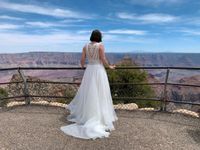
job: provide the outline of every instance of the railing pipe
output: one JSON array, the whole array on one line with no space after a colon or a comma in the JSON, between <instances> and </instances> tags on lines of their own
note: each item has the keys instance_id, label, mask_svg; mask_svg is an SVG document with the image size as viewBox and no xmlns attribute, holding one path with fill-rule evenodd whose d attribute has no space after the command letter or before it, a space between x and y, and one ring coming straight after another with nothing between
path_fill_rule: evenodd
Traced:
<instances>
[{"instance_id":1,"label":"railing pipe","mask_svg":"<svg viewBox=\"0 0 200 150\"><path fill-rule=\"evenodd\" d=\"M169 75L170 69L168 68L166 72L165 82L163 92L162 104L161 102L162 106L161 109L162 111L166 111L167 95L167 86Z\"/></svg>"},{"instance_id":2,"label":"railing pipe","mask_svg":"<svg viewBox=\"0 0 200 150\"><path fill-rule=\"evenodd\" d=\"M167 97L167 87L168 85L175 86L180 86L195 87L199 88L200 86L200 85L186 84L174 83L170 83L168 82L169 74L170 70L177 70L175 69L182 70L200 70L200 67L146 67L140 66L142 67L132 66L122 66L120 67L116 67L116 69L146 69L144 70L153 69L163 69L168 71L166 71L165 82L163 83L109 83L112 85L121 85L125 84L130 85L128 84L139 85L160 85L164 86L163 90L163 94L161 99L155 98L138 98L130 97L130 99L141 100L150 100L161 101L161 110L166 111L166 106L167 102L171 102L183 104L200 105L200 103L188 102L183 102L168 100ZM22 83L24 84L23 94L25 94L23 96L5 97L6 98L1 97L1 100L6 99L11 99L21 97L25 97L26 104L30 104L30 97L41 97L58 98L62 98L62 96L50 96L34 95L30 95L28 89L28 83L41 83L60 84L80 84L80 82L66 82L46 81L29 81L25 76L23 72L23 70L83 70L87 67L82 68L80 67L14 67L12 68L0 68L0 72L3 71L9 71L18 70L19 73L23 81L12 82L8 82L0 83L0 85ZM126 99L129 97L113 97L113 99L117 99L126 98ZM70 97L63 96L63 98L68 98Z\"/></svg>"}]
</instances>

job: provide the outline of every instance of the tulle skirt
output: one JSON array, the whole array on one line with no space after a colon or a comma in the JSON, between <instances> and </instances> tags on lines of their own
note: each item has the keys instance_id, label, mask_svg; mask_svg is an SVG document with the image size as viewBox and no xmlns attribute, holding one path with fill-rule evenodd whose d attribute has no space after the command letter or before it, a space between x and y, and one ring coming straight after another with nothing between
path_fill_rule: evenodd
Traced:
<instances>
[{"instance_id":1,"label":"tulle skirt","mask_svg":"<svg viewBox=\"0 0 200 150\"><path fill-rule=\"evenodd\" d=\"M67 120L75 123L66 126L62 126L61 129L65 134L84 139L94 139L98 138L109 137L110 133L109 131L115 130L113 123L114 121L119 120L114 109L107 75L105 68L102 64L88 64L84 73L81 84L76 94L76 95L70 103L70 104L65 107L70 110L70 115L67 116Z\"/></svg>"}]
</instances>

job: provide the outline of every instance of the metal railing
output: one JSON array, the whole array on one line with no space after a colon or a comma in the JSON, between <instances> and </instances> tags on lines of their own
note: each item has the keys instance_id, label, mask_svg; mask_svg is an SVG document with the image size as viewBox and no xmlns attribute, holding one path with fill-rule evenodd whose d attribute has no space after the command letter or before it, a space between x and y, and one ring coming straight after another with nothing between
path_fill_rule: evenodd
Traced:
<instances>
[{"instance_id":1,"label":"metal railing","mask_svg":"<svg viewBox=\"0 0 200 150\"><path fill-rule=\"evenodd\" d=\"M127 66L125 67L116 67L116 71L118 69L144 69L162 70L166 70L165 80L164 82L154 83L110 83L110 85L123 85L127 84L136 85L160 85L164 86L162 90L163 90L163 96L159 98L151 98L131 97L113 97L113 99L124 99L139 100L143 100L148 101L148 100L161 102L161 105L160 110L166 111L166 106L167 102L170 102L182 104L196 105L200 106L200 103L191 102L183 101L178 101L168 100L167 97L167 87L171 85L175 86L179 86L192 87L200 88L200 85L189 84L175 83L171 83L168 81L170 72L172 70L200 70L200 67L139 67L131 66ZM5 71L15 71L17 70L20 75L22 79L22 81L16 82L6 82L0 83L0 85L13 84L21 83L24 84L23 95L8 97L0 97L0 100L20 98L25 98L25 100L26 104L30 104L31 100L30 99L31 97L50 98L71 98L67 96L43 95L32 95L29 93L28 86L29 83L40 83L59 84L80 84L80 82L71 82L43 81L29 81L24 74L23 71L28 70L83 70L86 68L76 67L15 67L13 68L0 68L0 72Z\"/></svg>"}]
</instances>

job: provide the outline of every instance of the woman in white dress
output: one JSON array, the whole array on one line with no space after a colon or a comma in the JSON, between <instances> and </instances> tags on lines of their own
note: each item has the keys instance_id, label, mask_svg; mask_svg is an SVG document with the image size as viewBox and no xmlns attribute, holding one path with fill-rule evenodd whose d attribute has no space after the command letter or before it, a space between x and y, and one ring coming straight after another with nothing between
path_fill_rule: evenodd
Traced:
<instances>
[{"instance_id":1,"label":"woman in white dress","mask_svg":"<svg viewBox=\"0 0 200 150\"><path fill-rule=\"evenodd\" d=\"M83 47L81 61L81 67L83 68L85 64L85 59L88 58L88 63L85 70L82 80L81 84L76 94L76 95L70 103L70 104L65 107L70 110L70 115L67 116L67 120L75 123L66 126L62 126L61 129L65 134L79 138L86 139L93 139L100 138L109 137L110 133L109 131L115 130L113 123L114 121L119 120L114 109L111 95L110 88L107 75L104 65L107 65L110 69L114 69L116 67L113 65L109 65L104 52L104 47L102 43L102 33L98 30L94 30L91 35L90 42Z\"/></svg>"}]
</instances>

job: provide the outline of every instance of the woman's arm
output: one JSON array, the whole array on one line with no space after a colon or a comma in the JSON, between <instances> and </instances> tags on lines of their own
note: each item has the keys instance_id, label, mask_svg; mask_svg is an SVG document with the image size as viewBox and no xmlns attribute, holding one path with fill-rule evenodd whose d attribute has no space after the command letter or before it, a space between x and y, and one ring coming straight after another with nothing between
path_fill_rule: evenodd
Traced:
<instances>
[{"instance_id":1,"label":"woman's arm","mask_svg":"<svg viewBox=\"0 0 200 150\"><path fill-rule=\"evenodd\" d=\"M81 66L83 69L84 67L86 55L86 47L84 46L82 51L81 62L80 60Z\"/></svg>"},{"instance_id":2,"label":"woman's arm","mask_svg":"<svg viewBox=\"0 0 200 150\"><path fill-rule=\"evenodd\" d=\"M105 54L104 46L101 44L100 43L99 49L100 59L103 63L103 64L107 66L111 69L114 69L115 67L115 65L110 65L107 60Z\"/></svg>"}]
</instances>

